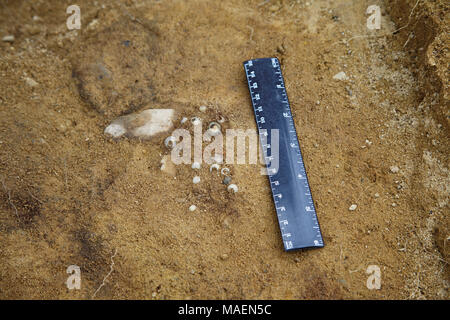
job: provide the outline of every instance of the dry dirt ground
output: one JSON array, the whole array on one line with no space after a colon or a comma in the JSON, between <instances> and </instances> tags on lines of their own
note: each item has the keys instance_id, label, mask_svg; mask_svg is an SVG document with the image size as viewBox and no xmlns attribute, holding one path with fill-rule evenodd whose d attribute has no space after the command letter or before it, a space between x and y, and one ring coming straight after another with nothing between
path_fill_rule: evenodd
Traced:
<instances>
[{"instance_id":1,"label":"dry dirt ground","mask_svg":"<svg viewBox=\"0 0 450 320\"><path fill-rule=\"evenodd\" d=\"M0 42L0 299L135 299L215 298L222 299L388 299L449 299L449 187L448 28L449 14L447 1L381 0L187 1L150 1L138 0L76 1L81 9L81 30L68 30L66 9L73 1L33 1L5 0L0 2L0 36L14 35L14 42ZM179 165L173 177L160 170L162 156L169 153L161 136L146 142L130 139L112 140L103 134L105 127L118 116L149 108L175 108L184 117L200 116L209 122L223 115L226 128L256 129L242 62L247 59L274 56L280 59L325 243L325 248L284 253L267 177L259 174L260 165L228 165L239 193L227 193L219 177L210 173L206 165L200 171L202 183L192 186L193 171L189 165ZM381 6L381 30L369 30L366 26L368 5ZM73 264L81 267L81 290L68 290L66 269ZM381 290L370 290L366 287L368 265L380 266ZM350 78L340 82L332 77L343 70ZM200 114L199 105L208 105L208 111ZM198 206L195 212L187 210L192 203ZM397 173L390 172L393 165L400 169ZM348 210L352 204L358 205L355 211Z\"/></svg>"}]
</instances>

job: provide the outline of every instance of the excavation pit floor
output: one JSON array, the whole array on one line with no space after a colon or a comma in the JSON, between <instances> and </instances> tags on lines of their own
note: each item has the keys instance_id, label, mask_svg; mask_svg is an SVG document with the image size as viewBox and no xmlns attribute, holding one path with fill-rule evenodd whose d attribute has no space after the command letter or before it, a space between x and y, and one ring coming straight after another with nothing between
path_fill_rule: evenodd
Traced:
<instances>
[{"instance_id":1,"label":"excavation pit floor","mask_svg":"<svg viewBox=\"0 0 450 320\"><path fill-rule=\"evenodd\" d=\"M444 2L319 0L315 1L197 1L80 1L81 29L67 30L67 1L10 1L0 3L0 35L3 39L0 43L0 299L421 299L448 299L449 217L449 140L448 81L444 77L448 63L448 45L439 39L449 11ZM194 171L189 164L161 171L161 160L169 153L162 134L148 140L108 137L103 131L117 117L150 108L173 108L181 118L202 117L206 123L224 118L223 128L257 130L242 61L265 57L279 57L325 244L325 248L285 253L267 177L260 174L260 164L227 164L238 193L228 193L219 174L212 174L206 164ZM381 29L367 29L368 6L380 6ZM67 285L69 265L80 267L81 288L70 290ZM373 288L374 270L378 270L381 287ZM200 184L192 184L194 175L201 177ZM345 79L333 78L342 71Z\"/></svg>"}]
</instances>

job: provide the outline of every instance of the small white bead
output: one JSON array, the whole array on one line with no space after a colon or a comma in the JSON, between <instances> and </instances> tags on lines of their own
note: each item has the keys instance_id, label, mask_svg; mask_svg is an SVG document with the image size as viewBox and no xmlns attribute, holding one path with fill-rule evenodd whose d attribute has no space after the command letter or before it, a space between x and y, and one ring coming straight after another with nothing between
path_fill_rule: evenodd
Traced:
<instances>
[{"instance_id":1,"label":"small white bead","mask_svg":"<svg viewBox=\"0 0 450 320\"><path fill-rule=\"evenodd\" d=\"M230 184L227 189L229 191L233 191L234 193L238 192L238 188L237 185L233 184Z\"/></svg>"},{"instance_id":2,"label":"small white bead","mask_svg":"<svg viewBox=\"0 0 450 320\"><path fill-rule=\"evenodd\" d=\"M211 137L214 137L219 135L220 133L221 135L221 130L217 127L212 127L207 130L207 134Z\"/></svg>"},{"instance_id":3,"label":"small white bead","mask_svg":"<svg viewBox=\"0 0 450 320\"><path fill-rule=\"evenodd\" d=\"M191 212L196 210L198 208L194 205L191 205L189 208L189 209Z\"/></svg>"},{"instance_id":4,"label":"small white bead","mask_svg":"<svg viewBox=\"0 0 450 320\"><path fill-rule=\"evenodd\" d=\"M194 126L200 125L201 123L201 119L197 117L193 117L192 119L191 117L191 121Z\"/></svg>"},{"instance_id":5,"label":"small white bead","mask_svg":"<svg viewBox=\"0 0 450 320\"><path fill-rule=\"evenodd\" d=\"M170 136L166 138L164 142L165 146L169 148L173 148L176 144L176 138L172 136Z\"/></svg>"},{"instance_id":6,"label":"small white bead","mask_svg":"<svg viewBox=\"0 0 450 320\"><path fill-rule=\"evenodd\" d=\"M199 176L195 176L193 179L193 183L196 184L200 182L200 180L201 180Z\"/></svg>"},{"instance_id":7,"label":"small white bead","mask_svg":"<svg viewBox=\"0 0 450 320\"><path fill-rule=\"evenodd\" d=\"M350 211L352 211L356 210L357 206L356 204L352 204L349 208Z\"/></svg>"}]
</instances>

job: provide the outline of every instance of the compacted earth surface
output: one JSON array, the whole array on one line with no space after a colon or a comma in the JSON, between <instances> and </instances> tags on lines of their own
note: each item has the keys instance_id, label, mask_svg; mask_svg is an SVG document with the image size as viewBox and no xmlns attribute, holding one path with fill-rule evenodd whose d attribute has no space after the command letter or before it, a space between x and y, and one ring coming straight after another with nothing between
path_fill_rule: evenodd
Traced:
<instances>
[{"instance_id":1,"label":"compacted earth surface","mask_svg":"<svg viewBox=\"0 0 450 320\"><path fill-rule=\"evenodd\" d=\"M77 1L81 16L81 28L69 30L66 22L71 1L2 1L0 5L0 298L5 299L326 299L449 299L449 153L448 26L449 13L447 1L381 0L184 1L129 0ZM261 164L225 164L239 192L228 192L220 177L205 164L194 170L188 163L161 170L161 160L170 153L163 141L169 133L148 139L110 138L103 131L115 118L150 108L169 108L177 110L176 128L192 129L190 121L180 124L180 118L201 117L205 124L222 119L222 128L257 130L242 61L264 57L279 57L326 247L285 253L267 177L260 174ZM367 8L371 5L380 6L380 29L367 28ZM80 289L68 289L68 266L80 267ZM194 185L192 178L200 175L201 182Z\"/></svg>"}]
</instances>

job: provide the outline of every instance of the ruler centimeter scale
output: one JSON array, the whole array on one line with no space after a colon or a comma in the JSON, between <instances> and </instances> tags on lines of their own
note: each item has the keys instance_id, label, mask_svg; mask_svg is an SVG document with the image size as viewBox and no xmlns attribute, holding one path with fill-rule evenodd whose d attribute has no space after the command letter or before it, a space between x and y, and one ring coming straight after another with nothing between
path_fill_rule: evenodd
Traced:
<instances>
[{"instance_id":1,"label":"ruler centimeter scale","mask_svg":"<svg viewBox=\"0 0 450 320\"><path fill-rule=\"evenodd\" d=\"M278 58L263 58L245 61L244 65L256 121L268 174L285 251L311 247L323 247L324 245L311 193L292 115ZM270 167L274 156L272 136L277 137L272 133L274 129L278 131L278 170ZM267 156L270 148L271 155Z\"/></svg>"}]
</instances>

